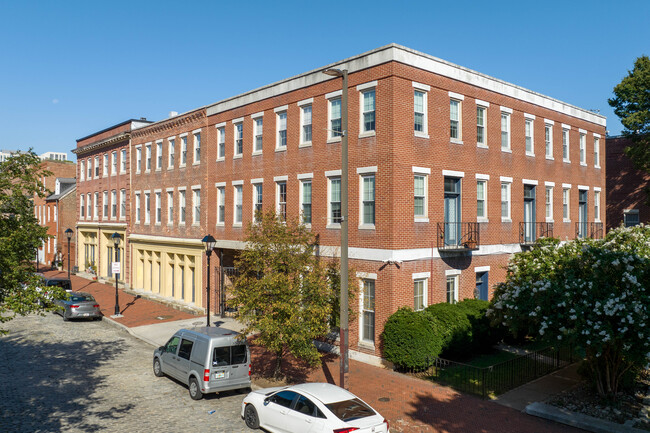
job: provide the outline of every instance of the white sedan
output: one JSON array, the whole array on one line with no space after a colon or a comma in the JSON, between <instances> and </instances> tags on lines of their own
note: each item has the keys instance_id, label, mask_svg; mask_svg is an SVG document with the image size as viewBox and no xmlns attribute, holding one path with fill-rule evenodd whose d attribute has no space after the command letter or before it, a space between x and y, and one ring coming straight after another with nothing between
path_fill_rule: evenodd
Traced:
<instances>
[{"instance_id":1,"label":"white sedan","mask_svg":"<svg viewBox=\"0 0 650 433\"><path fill-rule=\"evenodd\" d=\"M248 427L254 429L261 427L273 433L351 433L389 433L389 426L387 421L367 404L353 394L337 386L326 383L306 383L292 386L261 389L248 394L242 403L241 415Z\"/></svg>"}]
</instances>

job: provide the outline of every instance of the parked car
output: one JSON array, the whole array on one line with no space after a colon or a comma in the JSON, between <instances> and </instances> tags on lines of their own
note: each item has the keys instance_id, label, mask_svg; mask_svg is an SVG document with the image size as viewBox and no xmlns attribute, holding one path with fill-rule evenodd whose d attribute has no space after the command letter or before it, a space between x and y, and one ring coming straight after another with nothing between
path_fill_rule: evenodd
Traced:
<instances>
[{"instance_id":1,"label":"parked car","mask_svg":"<svg viewBox=\"0 0 650 433\"><path fill-rule=\"evenodd\" d=\"M182 329L176 332L165 345L160 347L154 351L153 360L153 369L155 376L160 377L168 375L188 385L190 395L193 400L200 400L204 394L243 388L251 389L251 377L250 350L245 340L242 341L240 334L234 331L217 327L197 327L192 329Z\"/></svg>"},{"instance_id":2,"label":"parked car","mask_svg":"<svg viewBox=\"0 0 650 433\"><path fill-rule=\"evenodd\" d=\"M59 300L54 300L53 303L58 307L55 311L62 316L64 321L75 318L90 318L94 320L101 320L102 314L99 305L92 295L88 293L78 292L69 293L65 299Z\"/></svg>"},{"instance_id":3,"label":"parked car","mask_svg":"<svg viewBox=\"0 0 650 433\"><path fill-rule=\"evenodd\" d=\"M366 403L350 392L330 383L306 383L292 386L261 389L248 394L242 402L241 415L248 427L254 429L262 427L270 432L285 432L306 433L310 432L359 433L389 433L389 424L384 418Z\"/></svg>"},{"instance_id":4,"label":"parked car","mask_svg":"<svg viewBox=\"0 0 650 433\"><path fill-rule=\"evenodd\" d=\"M45 307L50 306L53 301L52 293L54 288L58 287L64 290L68 293L72 292L71 280L64 278L48 278L41 274L35 274L39 277L40 281L37 285L36 290L41 293L43 293L42 302L40 300L41 306Z\"/></svg>"}]
</instances>

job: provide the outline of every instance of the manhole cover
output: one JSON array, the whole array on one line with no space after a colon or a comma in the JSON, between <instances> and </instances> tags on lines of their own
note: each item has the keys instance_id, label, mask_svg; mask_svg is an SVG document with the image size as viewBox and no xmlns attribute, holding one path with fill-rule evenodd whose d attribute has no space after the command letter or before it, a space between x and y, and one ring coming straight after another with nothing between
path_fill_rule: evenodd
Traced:
<instances>
[{"instance_id":1,"label":"manhole cover","mask_svg":"<svg viewBox=\"0 0 650 433\"><path fill-rule=\"evenodd\" d=\"M386 397L382 397L378 399L378 401L383 402L389 402L390 400L390 398Z\"/></svg>"},{"instance_id":2,"label":"manhole cover","mask_svg":"<svg viewBox=\"0 0 650 433\"><path fill-rule=\"evenodd\" d=\"M163 315L165 316L157 316L156 319L160 320L164 320L172 318L174 316L167 315Z\"/></svg>"}]
</instances>

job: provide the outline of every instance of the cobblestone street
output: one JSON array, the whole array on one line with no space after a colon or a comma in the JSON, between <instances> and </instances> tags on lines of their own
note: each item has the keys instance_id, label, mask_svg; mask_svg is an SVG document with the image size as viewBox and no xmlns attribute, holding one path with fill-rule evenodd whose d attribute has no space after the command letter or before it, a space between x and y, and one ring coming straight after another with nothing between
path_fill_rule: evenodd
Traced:
<instances>
[{"instance_id":1,"label":"cobblestone street","mask_svg":"<svg viewBox=\"0 0 650 433\"><path fill-rule=\"evenodd\" d=\"M192 401L186 387L166 377L156 378L152 371L152 347L134 338L127 333L106 323L81 321L64 322L60 316L49 313L44 316L17 317L3 326L11 333L0 338L0 430L4 432L83 432L96 431L161 432L249 432L239 415L240 405L246 393L234 391L216 395L209 395L200 401Z\"/></svg>"}]
</instances>

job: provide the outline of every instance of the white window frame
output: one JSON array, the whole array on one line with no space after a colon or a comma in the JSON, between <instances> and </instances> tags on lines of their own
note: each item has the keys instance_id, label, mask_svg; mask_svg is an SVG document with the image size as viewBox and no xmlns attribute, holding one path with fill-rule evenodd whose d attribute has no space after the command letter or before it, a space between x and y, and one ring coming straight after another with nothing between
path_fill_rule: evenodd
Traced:
<instances>
[{"instance_id":1,"label":"white window frame","mask_svg":"<svg viewBox=\"0 0 650 433\"><path fill-rule=\"evenodd\" d=\"M217 189L217 205L216 226L225 226L226 207L225 200L225 182L214 184ZM223 208L223 215L220 214L220 209Z\"/></svg>"},{"instance_id":2,"label":"white window frame","mask_svg":"<svg viewBox=\"0 0 650 433\"><path fill-rule=\"evenodd\" d=\"M226 147L225 130L226 122L221 123L214 126L217 130L217 161L224 161L225 159Z\"/></svg>"},{"instance_id":3,"label":"white window frame","mask_svg":"<svg viewBox=\"0 0 650 433\"><path fill-rule=\"evenodd\" d=\"M414 298L413 307L414 311L421 311L425 309L429 305L428 300L428 284L430 277L430 272L423 272L419 273L413 273L412 275L414 294ZM415 286L416 283L422 283L422 308L417 308L415 300L416 299Z\"/></svg>"},{"instance_id":4,"label":"white window frame","mask_svg":"<svg viewBox=\"0 0 650 433\"><path fill-rule=\"evenodd\" d=\"M201 162L201 128L192 132L193 142L193 165L199 165Z\"/></svg>"},{"instance_id":5,"label":"white window frame","mask_svg":"<svg viewBox=\"0 0 650 433\"><path fill-rule=\"evenodd\" d=\"M356 88L359 93L359 138L374 136L376 135L377 121L377 81L373 81L368 83L360 84ZM368 113L372 112L374 116L374 128L366 130L364 118L365 113L365 95L372 92L374 95L374 103L373 110L368 112Z\"/></svg>"},{"instance_id":6,"label":"white window frame","mask_svg":"<svg viewBox=\"0 0 650 433\"><path fill-rule=\"evenodd\" d=\"M92 180L93 176L92 159L93 158L88 158L87 161L87 175L86 179L88 180Z\"/></svg>"},{"instance_id":7,"label":"white window frame","mask_svg":"<svg viewBox=\"0 0 650 433\"><path fill-rule=\"evenodd\" d=\"M176 152L175 151L176 137L174 136L175 137L170 137L167 139L168 145L168 162L167 169L169 170L174 168L175 162L175 156Z\"/></svg>"},{"instance_id":8,"label":"white window frame","mask_svg":"<svg viewBox=\"0 0 650 433\"><path fill-rule=\"evenodd\" d=\"M179 212L178 216L179 220L179 226L185 226L187 218L186 217L186 204L187 200L186 193L186 187L180 187L176 190L178 190L178 194L179 206L178 205Z\"/></svg>"},{"instance_id":9,"label":"white window frame","mask_svg":"<svg viewBox=\"0 0 650 433\"><path fill-rule=\"evenodd\" d=\"M327 143L340 142L343 134L348 132L342 130L342 107L341 108L341 135L335 136L332 127L332 103L337 100L342 104L342 90L338 90L325 95L327 102L328 109L327 124L327 129L328 133L327 137Z\"/></svg>"},{"instance_id":10,"label":"white window frame","mask_svg":"<svg viewBox=\"0 0 650 433\"><path fill-rule=\"evenodd\" d=\"M374 230L376 226L376 198L377 170L377 166L357 168L357 173L359 177L359 224L358 228L361 230ZM364 205L365 185L365 179L371 177L373 178L373 209L373 223L365 223L365 209Z\"/></svg>"},{"instance_id":11,"label":"white window frame","mask_svg":"<svg viewBox=\"0 0 650 433\"><path fill-rule=\"evenodd\" d=\"M145 143L145 173L149 173L151 171L152 165L152 152L151 143L147 143L146 145Z\"/></svg>"},{"instance_id":12,"label":"white window frame","mask_svg":"<svg viewBox=\"0 0 650 433\"><path fill-rule=\"evenodd\" d=\"M365 280L373 281L374 287L374 309L372 310L374 314L374 324L373 329L375 335L377 330L377 278L377 274L373 273L362 273L358 272L357 275L359 279L360 288L359 295L359 337L358 342L359 346L371 348L375 348L375 340L368 340L363 338L364 332L363 333L364 321L364 284Z\"/></svg>"},{"instance_id":13,"label":"white window frame","mask_svg":"<svg viewBox=\"0 0 650 433\"><path fill-rule=\"evenodd\" d=\"M179 137L181 144L180 149L179 168L186 167L187 163L187 141L188 133L183 133L179 135Z\"/></svg>"},{"instance_id":14,"label":"white window frame","mask_svg":"<svg viewBox=\"0 0 650 433\"><path fill-rule=\"evenodd\" d=\"M500 188L501 218L501 222L512 222L512 202L511 198L512 192L512 178L500 176L500 180L501 184ZM503 216L503 204L504 200L503 193L503 187L506 186L506 194L508 216Z\"/></svg>"},{"instance_id":15,"label":"white window frame","mask_svg":"<svg viewBox=\"0 0 650 433\"><path fill-rule=\"evenodd\" d=\"M154 191L155 201L154 216L155 216L154 220L156 225L160 225L162 220L162 191L160 190L156 190Z\"/></svg>"},{"instance_id":16,"label":"white window frame","mask_svg":"<svg viewBox=\"0 0 650 433\"><path fill-rule=\"evenodd\" d=\"M587 131L582 129L579 129L579 155L580 165L583 166L587 166L586 145L586 141Z\"/></svg>"},{"instance_id":17,"label":"white window frame","mask_svg":"<svg viewBox=\"0 0 650 433\"><path fill-rule=\"evenodd\" d=\"M135 200L135 222L140 225L141 219L141 192L137 190L134 194Z\"/></svg>"},{"instance_id":18,"label":"white window frame","mask_svg":"<svg viewBox=\"0 0 650 433\"><path fill-rule=\"evenodd\" d=\"M489 222L488 203L488 183L490 176L483 174L479 174L475 174L477 189L477 222ZM484 186L483 189L483 194L484 196L482 200L484 202L483 205L484 215L479 217L478 212L478 199L479 201L478 192L478 185L482 182Z\"/></svg>"},{"instance_id":19,"label":"white window frame","mask_svg":"<svg viewBox=\"0 0 650 433\"><path fill-rule=\"evenodd\" d=\"M106 154L103 154L102 175L102 177L108 177L109 173L109 157L108 153L104 153Z\"/></svg>"},{"instance_id":20,"label":"white window frame","mask_svg":"<svg viewBox=\"0 0 650 433\"><path fill-rule=\"evenodd\" d=\"M121 220L125 220L126 218L126 189L121 189L120 192L120 210L119 219Z\"/></svg>"},{"instance_id":21,"label":"white window frame","mask_svg":"<svg viewBox=\"0 0 650 433\"><path fill-rule=\"evenodd\" d=\"M462 132L463 122L463 117L462 113L463 107L464 96L453 92L449 92L450 120L450 142L458 144L463 144L463 136ZM457 137L452 137L451 132L451 123L453 120L451 116L451 107L453 102L456 102L458 105L458 119L456 120L458 124L457 127Z\"/></svg>"},{"instance_id":22,"label":"white window frame","mask_svg":"<svg viewBox=\"0 0 650 433\"><path fill-rule=\"evenodd\" d=\"M80 172L79 176L80 182L85 180L85 163L82 159L80 162Z\"/></svg>"},{"instance_id":23,"label":"white window frame","mask_svg":"<svg viewBox=\"0 0 650 433\"><path fill-rule=\"evenodd\" d=\"M94 221L99 219L98 212L99 214L99 208L98 210L99 202L98 204L99 198L99 192L95 191L93 195L93 217ZM49 212L48 214L48 221L49 219Z\"/></svg>"},{"instance_id":24,"label":"white window frame","mask_svg":"<svg viewBox=\"0 0 650 433\"><path fill-rule=\"evenodd\" d=\"M120 156L120 174L125 174L126 172L126 166L127 150L125 149L121 149Z\"/></svg>"},{"instance_id":25,"label":"white window frame","mask_svg":"<svg viewBox=\"0 0 650 433\"><path fill-rule=\"evenodd\" d=\"M476 118L477 118L476 122L477 132L477 147L484 148L488 148L487 131L488 133L487 123L487 119L489 104L488 102L476 99ZM478 113L481 109L483 113L483 123L482 125L478 123ZM483 136L483 140L481 143L478 139L478 128L482 128Z\"/></svg>"},{"instance_id":26,"label":"white window frame","mask_svg":"<svg viewBox=\"0 0 650 433\"><path fill-rule=\"evenodd\" d=\"M142 172L142 145L139 145L135 147L136 157L136 171L135 169L136 174L138 174Z\"/></svg>"},{"instance_id":27,"label":"white window frame","mask_svg":"<svg viewBox=\"0 0 650 433\"><path fill-rule=\"evenodd\" d=\"M201 199L201 190L200 186L192 186L192 224L196 226L196 225L200 225ZM198 220L197 217L197 210L198 212ZM197 208L198 205L198 210Z\"/></svg>"},{"instance_id":28,"label":"white window frame","mask_svg":"<svg viewBox=\"0 0 650 433\"><path fill-rule=\"evenodd\" d=\"M429 138L428 131L428 93L430 90L430 86L422 83L412 82L413 91L414 111L414 120L413 124L414 128L414 136L422 138ZM423 114L422 125L423 129L420 131L415 130L415 95L416 91L423 94L423 112L420 114Z\"/></svg>"},{"instance_id":29,"label":"white window frame","mask_svg":"<svg viewBox=\"0 0 650 433\"><path fill-rule=\"evenodd\" d=\"M413 195L414 211L414 222L427 223L429 222L429 211L428 207L429 201L429 192L428 183L431 172L430 168L418 167L412 166L413 177L413 181L414 191ZM416 176L424 178L424 197L423 195L424 202L423 211L423 215L415 215L415 178Z\"/></svg>"},{"instance_id":30,"label":"white window frame","mask_svg":"<svg viewBox=\"0 0 650 433\"><path fill-rule=\"evenodd\" d=\"M117 150L113 150L111 154L111 176L113 176L117 175L117 163L118 165L117 158Z\"/></svg>"},{"instance_id":31,"label":"white window frame","mask_svg":"<svg viewBox=\"0 0 650 433\"><path fill-rule=\"evenodd\" d=\"M306 173L304 174L298 174L297 177L299 181L299 200L300 220L307 228L311 228L312 223L313 219L313 173ZM304 200L304 187L305 183L309 183L311 187L310 202L309 201L310 209L310 222L305 222L304 219L304 211L303 213L305 203Z\"/></svg>"},{"instance_id":32,"label":"white window frame","mask_svg":"<svg viewBox=\"0 0 650 433\"><path fill-rule=\"evenodd\" d=\"M80 211L79 216L80 214L80 219L85 219L85 196L84 194L80 194ZM38 213L39 219L40 221L40 209L38 209Z\"/></svg>"},{"instance_id":33,"label":"white window frame","mask_svg":"<svg viewBox=\"0 0 650 433\"><path fill-rule=\"evenodd\" d=\"M167 224L169 226L173 226L174 214L173 215L174 203L174 190L173 188L169 188L166 190L167 194L167 215L168 213Z\"/></svg>"},{"instance_id":34,"label":"white window frame","mask_svg":"<svg viewBox=\"0 0 650 433\"><path fill-rule=\"evenodd\" d=\"M94 179L98 179L100 177L99 173L100 165L100 158L99 156L95 156L94 159L94 172L93 177Z\"/></svg>"},{"instance_id":35,"label":"white window frame","mask_svg":"<svg viewBox=\"0 0 650 433\"><path fill-rule=\"evenodd\" d=\"M340 222L333 222L332 213L332 191L333 193L332 182L333 180L337 179L341 182L341 170L334 170L325 172L325 176L327 177L327 223L326 228L336 229L340 229L341 225ZM340 216L343 217L343 215Z\"/></svg>"},{"instance_id":36,"label":"white window frame","mask_svg":"<svg viewBox=\"0 0 650 433\"><path fill-rule=\"evenodd\" d=\"M92 206L91 199L91 193L87 193L86 199L87 199L86 207L86 211L87 219L91 219ZM43 207L43 219L45 219L45 212Z\"/></svg>"},{"instance_id":37,"label":"white window frame","mask_svg":"<svg viewBox=\"0 0 650 433\"><path fill-rule=\"evenodd\" d=\"M530 114L524 113L524 130L525 148L525 152L526 156L535 157L534 129L534 124L535 116ZM529 150L526 142L529 137L530 139L530 150ZM529 131L530 137L526 134L526 130L529 124Z\"/></svg>"},{"instance_id":38,"label":"white window frame","mask_svg":"<svg viewBox=\"0 0 650 433\"><path fill-rule=\"evenodd\" d=\"M550 160L554 160L553 151L553 135L554 123L552 120L544 119L545 131L545 155L546 159ZM548 141L546 134L548 129Z\"/></svg>"},{"instance_id":39,"label":"white window frame","mask_svg":"<svg viewBox=\"0 0 650 433\"><path fill-rule=\"evenodd\" d=\"M109 194L108 190L104 190L102 196L102 220L108 220L110 215L109 214L110 205L109 202Z\"/></svg>"},{"instance_id":40,"label":"white window frame","mask_svg":"<svg viewBox=\"0 0 650 433\"><path fill-rule=\"evenodd\" d=\"M447 302L448 294L447 284L451 281L453 281L453 303L459 303L459 298L460 280L461 270L451 269L453 270L445 270L445 302Z\"/></svg>"},{"instance_id":41,"label":"white window frame","mask_svg":"<svg viewBox=\"0 0 650 433\"><path fill-rule=\"evenodd\" d=\"M283 151L287 149L288 135L288 106L287 105L273 109L276 115L276 142L275 151ZM285 140L284 145L282 145L281 134L283 130L284 132ZM284 116L284 129L281 129L283 121L282 116Z\"/></svg>"},{"instance_id":42,"label":"white window frame","mask_svg":"<svg viewBox=\"0 0 650 433\"><path fill-rule=\"evenodd\" d=\"M554 222L554 192L555 186L554 182L550 182L546 181L545 184L545 222ZM547 201L547 198L550 198L550 201ZM550 190L550 195L549 193Z\"/></svg>"},{"instance_id":43,"label":"white window frame","mask_svg":"<svg viewBox=\"0 0 650 433\"><path fill-rule=\"evenodd\" d=\"M601 216L600 218L601 208L601 200L600 202L601 194L601 188L599 187L594 187L594 221L597 222L601 222Z\"/></svg>"},{"instance_id":44,"label":"white window frame","mask_svg":"<svg viewBox=\"0 0 650 433\"><path fill-rule=\"evenodd\" d=\"M297 104L300 108L300 129L299 134L300 138L299 143L299 147L308 147L312 145L313 137L313 98L311 98L298 102ZM309 124L310 134L310 140L305 140L305 127ZM310 113L310 124L305 123L306 121L306 117L305 115L307 109Z\"/></svg>"},{"instance_id":45,"label":"white window frame","mask_svg":"<svg viewBox=\"0 0 650 433\"><path fill-rule=\"evenodd\" d=\"M287 199L288 193L288 176L278 176L274 177L275 189L275 208L276 214L281 222L286 222L287 215L288 213L287 209L288 205ZM281 184L284 184L285 190L285 202L283 202L285 206L285 211L284 218L281 214L281 206L282 202L280 200Z\"/></svg>"},{"instance_id":46,"label":"white window frame","mask_svg":"<svg viewBox=\"0 0 650 433\"><path fill-rule=\"evenodd\" d=\"M258 155L263 153L263 112L254 114L250 116L253 122L253 155ZM260 143L260 149L257 148L258 144L258 136Z\"/></svg>"},{"instance_id":47,"label":"white window frame","mask_svg":"<svg viewBox=\"0 0 650 433\"><path fill-rule=\"evenodd\" d=\"M243 126L243 118L233 120L233 159L243 158L243 137L244 133ZM238 140L241 140L242 147L241 152L238 152ZM241 138L238 138L238 127L241 127Z\"/></svg>"},{"instance_id":48,"label":"white window frame","mask_svg":"<svg viewBox=\"0 0 650 433\"><path fill-rule=\"evenodd\" d=\"M260 207L259 213L263 213L263 179L259 178L251 180L252 190L252 218L253 222L260 222L257 211L257 206L259 203ZM258 190L261 186L261 191L262 195L261 200L258 202L259 195Z\"/></svg>"},{"instance_id":49,"label":"white window frame","mask_svg":"<svg viewBox=\"0 0 650 433\"><path fill-rule=\"evenodd\" d=\"M233 227L241 227L243 223L243 181L232 181L233 187ZM238 206L240 209L240 214L238 217Z\"/></svg>"},{"instance_id":50,"label":"white window frame","mask_svg":"<svg viewBox=\"0 0 650 433\"><path fill-rule=\"evenodd\" d=\"M506 107L500 107L500 143L501 151L511 153L512 149L511 142L512 144L512 136L511 132L512 130L511 126L512 110ZM505 132L507 135L507 145L508 146L504 147L503 138L503 133ZM505 117L505 126L506 130L504 131L504 119Z\"/></svg>"},{"instance_id":51,"label":"white window frame","mask_svg":"<svg viewBox=\"0 0 650 433\"><path fill-rule=\"evenodd\" d=\"M151 202L150 191L144 191L145 205L145 219L144 223L146 224L150 224L151 220L150 216L151 210Z\"/></svg>"},{"instance_id":52,"label":"white window frame","mask_svg":"<svg viewBox=\"0 0 650 433\"><path fill-rule=\"evenodd\" d=\"M164 140L157 140L155 144L156 144L156 164L155 171L160 171L162 168L162 141Z\"/></svg>"},{"instance_id":53,"label":"white window frame","mask_svg":"<svg viewBox=\"0 0 650 433\"><path fill-rule=\"evenodd\" d=\"M562 154L563 162L570 163L570 134L571 126L564 124L562 124ZM565 148L566 150L566 157L565 154Z\"/></svg>"},{"instance_id":54,"label":"white window frame","mask_svg":"<svg viewBox=\"0 0 650 433\"><path fill-rule=\"evenodd\" d=\"M571 184L562 184L562 190L563 222L567 223L571 221L571 214L570 210L571 200Z\"/></svg>"},{"instance_id":55,"label":"white window frame","mask_svg":"<svg viewBox=\"0 0 650 433\"><path fill-rule=\"evenodd\" d=\"M601 136L598 134L593 133L594 139L594 167L597 168L601 168L600 161L600 140Z\"/></svg>"}]
</instances>

